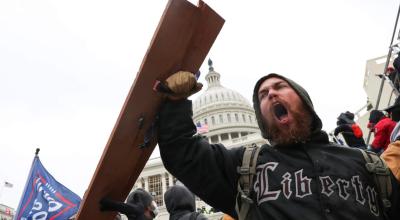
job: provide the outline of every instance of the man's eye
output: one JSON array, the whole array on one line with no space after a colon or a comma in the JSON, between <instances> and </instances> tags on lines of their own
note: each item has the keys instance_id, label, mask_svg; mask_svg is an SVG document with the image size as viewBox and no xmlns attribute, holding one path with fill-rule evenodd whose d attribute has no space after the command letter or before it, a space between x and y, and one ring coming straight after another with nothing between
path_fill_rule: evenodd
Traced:
<instances>
[{"instance_id":1,"label":"man's eye","mask_svg":"<svg viewBox=\"0 0 400 220\"><path fill-rule=\"evenodd\" d=\"M288 85L284 84L278 84L277 87L278 89L283 88L284 88Z\"/></svg>"},{"instance_id":2,"label":"man's eye","mask_svg":"<svg viewBox=\"0 0 400 220\"><path fill-rule=\"evenodd\" d=\"M259 96L259 100L261 100L267 96L268 94L268 92L262 92Z\"/></svg>"}]
</instances>

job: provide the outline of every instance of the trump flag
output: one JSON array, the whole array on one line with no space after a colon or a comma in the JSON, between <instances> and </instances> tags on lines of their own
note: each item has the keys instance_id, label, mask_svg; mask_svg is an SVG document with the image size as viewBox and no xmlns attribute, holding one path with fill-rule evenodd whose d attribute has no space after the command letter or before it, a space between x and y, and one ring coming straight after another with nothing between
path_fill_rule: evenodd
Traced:
<instances>
[{"instance_id":1,"label":"trump flag","mask_svg":"<svg viewBox=\"0 0 400 220\"><path fill-rule=\"evenodd\" d=\"M20 220L46 220L44 219L56 220L67 219L77 213L81 199L80 197L58 182L54 179L41 163L37 154L39 150L37 150L28 178L26 185L15 216L15 219Z\"/></svg>"}]
</instances>

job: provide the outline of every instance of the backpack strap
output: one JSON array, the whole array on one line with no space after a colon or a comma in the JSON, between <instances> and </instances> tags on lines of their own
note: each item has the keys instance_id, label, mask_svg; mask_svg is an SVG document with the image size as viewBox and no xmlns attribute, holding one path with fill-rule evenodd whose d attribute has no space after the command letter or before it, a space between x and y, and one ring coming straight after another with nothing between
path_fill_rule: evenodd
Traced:
<instances>
[{"instance_id":1,"label":"backpack strap","mask_svg":"<svg viewBox=\"0 0 400 220\"><path fill-rule=\"evenodd\" d=\"M239 220L244 220L247 215L253 200L249 197L253 183L253 178L256 172L257 159L260 149L261 148L254 144L250 147L246 147L243 156L242 163L241 167L237 167L237 172L240 174L237 185L237 190L236 203L235 207Z\"/></svg>"},{"instance_id":2,"label":"backpack strap","mask_svg":"<svg viewBox=\"0 0 400 220\"><path fill-rule=\"evenodd\" d=\"M386 211L391 207L391 203L389 199L391 195L392 191L390 172L384 160L379 157L376 153L369 151L365 151L360 149L366 162L365 166L368 171L373 174L374 181L377 188L381 203L382 208Z\"/></svg>"}]
</instances>

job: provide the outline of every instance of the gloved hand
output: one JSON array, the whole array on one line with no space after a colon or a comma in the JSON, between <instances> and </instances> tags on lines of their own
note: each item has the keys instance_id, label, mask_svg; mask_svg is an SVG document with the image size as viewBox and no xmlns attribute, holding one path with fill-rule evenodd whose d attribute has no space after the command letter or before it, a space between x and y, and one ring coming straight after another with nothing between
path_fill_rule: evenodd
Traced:
<instances>
[{"instance_id":1,"label":"gloved hand","mask_svg":"<svg viewBox=\"0 0 400 220\"><path fill-rule=\"evenodd\" d=\"M100 200L100 211L115 211L119 212L128 216L142 216L144 212L144 207L141 205L124 203L124 202L115 201L108 198L104 198Z\"/></svg>"},{"instance_id":2,"label":"gloved hand","mask_svg":"<svg viewBox=\"0 0 400 220\"><path fill-rule=\"evenodd\" d=\"M195 93L201 90L201 89L203 85L200 83L198 83L194 74L187 71L180 71L175 73L166 79L165 84L172 92L171 94L167 94L167 97L172 100L177 100L186 98Z\"/></svg>"}]
</instances>

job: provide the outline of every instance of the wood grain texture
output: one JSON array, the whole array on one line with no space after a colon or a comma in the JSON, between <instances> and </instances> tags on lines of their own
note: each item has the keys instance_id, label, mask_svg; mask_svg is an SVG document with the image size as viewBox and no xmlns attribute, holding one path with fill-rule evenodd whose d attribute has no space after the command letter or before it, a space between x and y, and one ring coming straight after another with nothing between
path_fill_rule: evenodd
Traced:
<instances>
[{"instance_id":1,"label":"wood grain texture","mask_svg":"<svg viewBox=\"0 0 400 220\"><path fill-rule=\"evenodd\" d=\"M159 95L151 89L156 80L164 80L178 70L186 70L192 72L198 71L223 25L224 21L218 14L202 1L196 6L185 0L170 0L167 5L152 39L135 80L126 99L116 123L104 150L89 186L82 201L78 214L77 219L82 220L112 220L116 214L112 212L99 212L99 201L105 196L118 201L124 201L144 167L157 142L155 133L147 147L141 149L139 145L144 143L145 134L152 125L162 100ZM143 117L143 123L140 127L139 119Z\"/></svg>"}]
</instances>

